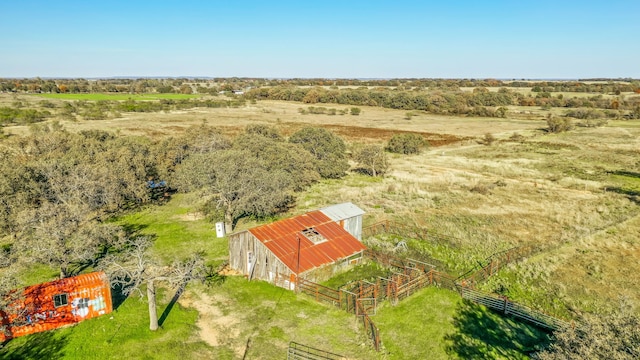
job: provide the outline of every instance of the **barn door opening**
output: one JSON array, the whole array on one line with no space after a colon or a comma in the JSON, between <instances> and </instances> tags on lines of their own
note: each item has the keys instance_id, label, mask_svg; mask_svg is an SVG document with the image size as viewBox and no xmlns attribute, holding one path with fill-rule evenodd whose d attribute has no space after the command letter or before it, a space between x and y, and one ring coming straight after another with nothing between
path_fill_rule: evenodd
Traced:
<instances>
[{"instance_id":1,"label":"barn door opening","mask_svg":"<svg viewBox=\"0 0 640 360\"><path fill-rule=\"evenodd\" d=\"M248 251L247 254L247 273L249 274L252 272L255 261L254 256L252 251Z\"/></svg>"}]
</instances>

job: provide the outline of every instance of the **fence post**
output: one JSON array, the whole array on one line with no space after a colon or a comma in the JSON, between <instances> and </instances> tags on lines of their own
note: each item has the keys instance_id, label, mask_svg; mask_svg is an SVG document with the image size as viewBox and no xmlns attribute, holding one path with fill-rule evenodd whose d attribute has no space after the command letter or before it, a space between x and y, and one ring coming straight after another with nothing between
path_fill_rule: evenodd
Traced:
<instances>
[{"instance_id":1,"label":"fence post","mask_svg":"<svg viewBox=\"0 0 640 360\"><path fill-rule=\"evenodd\" d=\"M508 299L505 295L505 297L503 297L503 312L506 316L508 313L507 307L508 303Z\"/></svg>"}]
</instances>

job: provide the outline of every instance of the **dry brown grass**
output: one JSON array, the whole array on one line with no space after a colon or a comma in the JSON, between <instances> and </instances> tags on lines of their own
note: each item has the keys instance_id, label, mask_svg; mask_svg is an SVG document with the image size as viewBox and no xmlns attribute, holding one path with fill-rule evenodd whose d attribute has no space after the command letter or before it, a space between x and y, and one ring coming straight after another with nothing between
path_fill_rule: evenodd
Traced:
<instances>
[{"instance_id":1,"label":"dry brown grass","mask_svg":"<svg viewBox=\"0 0 640 360\"><path fill-rule=\"evenodd\" d=\"M248 124L268 124L280 128L283 134L287 135L306 125L329 127L352 140L389 139L394 133L407 131L423 133L436 142L448 133L452 139L481 136L489 131L495 135L504 134L511 134L516 131L525 133L533 131L542 126L542 121L525 121L509 119L456 117L426 114L415 116L410 120L405 119L406 111L369 107L359 107L363 110L359 116L348 115L300 114L298 108L309 108L309 104L274 101L261 101L238 108L221 108L217 109L203 108L157 113L124 113L121 118L102 120L85 120L71 121L61 118L57 119L70 131L78 131L90 129L99 129L117 131L124 135L167 136L174 134L190 126L205 123L217 127L222 131L229 134L236 134ZM7 133L24 134L29 130L24 126L6 127ZM339 110L351 107L344 105L322 104L327 108L335 108ZM17 97L33 103L38 103L32 96L24 95ZM2 94L0 99L7 99L8 95Z\"/></svg>"}]
</instances>

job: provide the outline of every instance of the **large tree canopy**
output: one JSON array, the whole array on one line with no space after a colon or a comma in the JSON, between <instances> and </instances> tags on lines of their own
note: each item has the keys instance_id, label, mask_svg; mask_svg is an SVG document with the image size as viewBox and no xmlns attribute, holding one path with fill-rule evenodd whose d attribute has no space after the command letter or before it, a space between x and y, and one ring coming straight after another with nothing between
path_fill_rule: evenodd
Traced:
<instances>
[{"instance_id":1,"label":"large tree canopy","mask_svg":"<svg viewBox=\"0 0 640 360\"><path fill-rule=\"evenodd\" d=\"M215 171L214 190L217 194L219 207L224 210L226 223L232 228L237 219L246 216L256 216L261 217L273 215L286 210L293 204L294 198L292 194L292 184L290 176L283 170L269 170L265 163L259 159L251 157L247 151L229 150L222 152L219 156Z\"/></svg>"},{"instance_id":2,"label":"large tree canopy","mask_svg":"<svg viewBox=\"0 0 640 360\"><path fill-rule=\"evenodd\" d=\"M132 137L120 138L106 132L92 131L76 134L65 132L57 123L50 126L36 126L28 136L3 141L5 155L0 160L0 192L4 195L0 203L0 235L12 235L11 256L18 257L24 262L44 263L58 268L62 277L72 275L82 267L92 263L101 251L120 236L117 229L106 225L101 225L102 219L124 208L149 200L149 190L146 185L146 179L156 166L151 143L147 140Z\"/></svg>"},{"instance_id":3,"label":"large tree canopy","mask_svg":"<svg viewBox=\"0 0 640 360\"><path fill-rule=\"evenodd\" d=\"M178 189L182 191L202 191L215 199L217 209L224 214L224 219L230 231L239 218L250 216L261 217L273 215L288 209L294 202L294 192L302 190L320 178L314 161L315 157L300 144L285 142L276 129L261 125L248 126L246 131L235 138L231 149L219 149L214 151L190 154L176 168L176 172L173 178Z\"/></svg>"},{"instance_id":4,"label":"large tree canopy","mask_svg":"<svg viewBox=\"0 0 640 360\"><path fill-rule=\"evenodd\" d=\"M290 136L289 141L295 144L299 144L305 149L312 154L315 159L318 172L324 178L339 178L345 175L346 171L349 167L346 157L346 144L341 138L325 129L316 127L305 127Z\"/></svg>"}]
</instances>

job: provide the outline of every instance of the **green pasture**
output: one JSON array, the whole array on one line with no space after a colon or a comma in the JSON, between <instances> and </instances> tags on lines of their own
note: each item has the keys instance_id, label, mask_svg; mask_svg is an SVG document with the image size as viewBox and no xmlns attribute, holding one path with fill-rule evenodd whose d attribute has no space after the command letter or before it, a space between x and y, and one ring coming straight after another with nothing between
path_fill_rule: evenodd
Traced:
<instances>
[{"instance_id":1,"label":"green pasture","mask_svg":"<svg viewBox=\"0 0 640 360\"><path fill-rule=\"evenodd\" d=\"M155 255L168 262L174 259L183 259L196 252L202 252L210 263L220 263L228 258L228 249L227 238L216 239L214 224L210 223L204 219L199 211L199 200L196 194L175 194L171 200L160 206L151 206L137 212L125 215L115 220L119 224L123 226L131 232L133 236L150 236L154 241L153 251Z\"/></svg>"},{"instance_id":2,"label":"green pasture","mask_svg":"<svg viewBox=\"0 0 640 360\"><path fill-rule=\"evenodd\" d=\"M191 94L179 94L169 93L147 94L107 93L90 93L86 94L56 93L46 94L34 94L34 96L53 99L68 100L81 100L92 101L111 100L115 101L130 100L128 99L142 101L144 100L149 101L165 99L177 100L199 98L201 95Z\"/></svg>"},{"instance_id":3,"label":"green pasture","mask_svg":"<svg viewBox=\"0 0 640 360\"><path fill-rule=\"evenodd\" d=\"M195 321L198 315L195 310L183 308L179 305L174 306L159 330L155 332L148 331L147 304L136 297L130 297L109 315L88 320L71 327L25 336L12 340L0 352L0 359L22 359L26 360L47 359L165 359L173 358L195 359L201 356L210 358L214 355L210 348L195 336ZM158 301L158 315L161 316L167 302ZM166 291L161 290L159 298L166 298Z\"/></svg>"},{"instance_id":4,"label":"green pasture","mask_svg":"<svg viewBox=\"0 0 640 360\"><path fill-rule=\"evenodd\" d=\"M394 306L383 302L372 319L380 330L383 348L381 352L374 351L359 318L335 307L319 303L311 298L259 281L250 282L239 276L220 277L209 284L192 283L178 302L172 302L173 290L160 288L157 304L161 327L157 332L148 331L147 304L135 295L125 299L116 295L116 309L112 314L89 320L72 327L10 340L0 352L0 359L34 359L49 358L72 359L88 358L95 359L162 359L171 358L194 359L210 358L221 359L276 359L285 357L288 344L292 341L346 356L351 359L431 359L467 358L472 355L490 359L525 358L529 351L546 343L547 335L528 326L505 319L482 307L467 304L453 291L429 287ZM215 239L214 226L198 214L198 197L193 194L174 195L166 204L146 208L115 219L134 234L151 236L154 240L153 254L165 261L186 256L197 251L203 252L209 264L216 265L227 258L227 239ZM374 264L362 265L325 283L333 287L361 278L379 275L385 271ZM55 276L51 269L35 269L29 280L44 281L43 276ZM207 342L200 328L199 316L209 329L203 333L215 337ZM482 330L488 321L491 327L490 334Z\"/></svg>"},{"instance_id":5,"label":"green pasture","mask_svg":"<svg viewBox=\"0 0 640 360\"><path fill-rule=\"evenodd\" d=\"M402 301L395 307L386 302L378 309L377 314L371 318L380 330L381 338L389 359L528 359L530 353L544 348L549 343L549 334L530 325L506 318L482 306L462 300L458 294L452 291L432 287L428 287Z\"/></svg>"}]
</instances>

